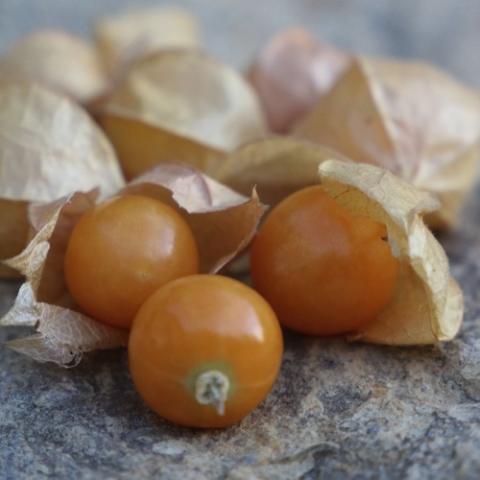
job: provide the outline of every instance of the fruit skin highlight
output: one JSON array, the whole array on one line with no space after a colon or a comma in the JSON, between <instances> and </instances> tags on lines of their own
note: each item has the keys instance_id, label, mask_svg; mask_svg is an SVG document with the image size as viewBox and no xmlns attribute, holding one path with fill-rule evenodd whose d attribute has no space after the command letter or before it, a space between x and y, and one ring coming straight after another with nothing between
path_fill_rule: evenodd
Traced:
<instances>
[{"instance_id":1,"label":"fruit skin highlight","mask_svg":"<svg viewBox=\"0 0 480 480\"><path fill-rule=\"evenodd\" d=\"M268 394L278 375L283 349L282 333L274 312L265 300L251 288L235 280L217 275L195 275L176 280L159 289L145 303L139 311L133 323L128 347L130 372L137 390L146 403L159 415L177 424L193 427L213 428L229 426L239 421L255 408Z\"/></svg>"},{"instance_id":2,"label":"fruit skin highlight","mask_svg":"<svg viewBox=\"0 0 480 480\"><path fill-rule=\"evenodd\" d=\"M314 186L300 190L285 199L272 210L254 241L251 253L251 272L254 285L273 307L281 323L287 327L303 333L315 335L333 335L351 332L375 319L387 305L393 294L398 273L398 262L391 252L385 226L366 217L352 215L325 192L321 186Z\"/></svg>"},{"instance_id":3,"label":"fruit skin highlight","mask_svg":"<svg viewBox=\"0 0 480 480\"><path fill-rule=\"evenodd\" d=\"M64 264L65 279L71 295L85 313L102 322L116 327L129 328L137 311L146 299L159 287L176 278L197 273L199 266L199 254L193 234L185 220L171 207L157 200L148 197L132 195L126 195L113 198L96 206L84 214L77 223L71 235L66 253Z\"/></svg>"}]
</instances>

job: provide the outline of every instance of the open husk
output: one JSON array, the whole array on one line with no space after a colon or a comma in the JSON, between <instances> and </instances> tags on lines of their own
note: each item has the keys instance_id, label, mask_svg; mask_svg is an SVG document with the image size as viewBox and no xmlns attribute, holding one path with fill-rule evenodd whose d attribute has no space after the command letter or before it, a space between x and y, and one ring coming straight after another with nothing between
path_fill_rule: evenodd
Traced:
<instances>
[{"instance_id":1,"label":"open husk","mask_svg":"<svg viewBox=\"0 0 480 480\"><path fill-rule=\"evenodd\" d=\"M375 166L335 160L327 160L320 165L319 170L321 182L328 194L354 215L363 215L386 225L392 251L400 263L399 276L393 298L387 307L377 319L352 335L352 339L375 343L393 345L410 345L429 344L454 338L460 327L463 316L463 298L460 288L449 273L448 260L443 249L423 221L422 216L438 208L438 202L426 192L422 192L384 169Z\"/></svg>"},{"instance_id":2,"label":"open husk","mask_svg":"<svg viewBox=\"0 0 480 480\"><path fill-rule=\"evenodd\" d=\"M321 42L305 29L296 27L284 30L276 35L263 47L248 72L248 77L258 94L265 111L270 128L275 132L282 133L289 131L294 122L311 109L319 98L330 90L347 67L351 60L350 55L328 44Z\"/></svg>"},{"instance_id":3,"label":"open husk","mask_svg":"<svg viewBox=\"0 0 480 480\"><path fill-rule=\"evenodd\" d=\"M420 188L434 193L441 200L441 209L427 219L433 227L447 227L455 223L459 209L474 182L476 165L480 156L480 96L477 92L462 85L444 73L426 64L377 59L357 58L330 92L321 99L316 106L296 127L294 135L334 149L355 161L379 165L390 170Z\"/></svg>"},{"instance_id":4,"label":"open husk","mask_svg":"<svg viewBox=\"0 0 480 480\"><path fill-rule=\"evenodd\" d=\"M153 7L148 9L130 11L102 19L95 25L94 34L95 41L105 66L110 75L114 77L123 72L136 60L161 49L178 48L188 48L198 49L201 43L200 36L200 29L194 16L184 9L173 7Z\"/></svg>"},{"instance_id":5,"label":"open husk","mask_svg":"<svg viewBox=\"0 0 480 480\"><path fill-rule=\"evenodd\" d=\"M126 176L131 178L159 163L184 162L211 174L217 169L227 153L242 144L265 135L265 122L255 93L242 76L230 68L217 62L200 52L167 50L158 52L136 64L107 100L99 108L98 119L116 148Z\"/></svg>"},{"instance_id":6,"label":"open husk","mask_svg":"<svg viewBox=\"0 0 480 480\"><path fill-rule=\"evenodd\" d=\"M434 212L440 203L430 194L418 189L384 169L375 166L353 162L332 151L315 144L286 137L273 137L246 145L232 154L226 161L223 169L219 171L219 178L240 191L247 191L255 184L263 201L274 204L298 189L318 183L320 171L321 182L332 196L354 214L365 215L375 220L386 224L392 250L401 262L400 276L392 303L376 321L351 337L368 342L397 345L428 344L453 338L460 327L463 313L462 294L449 273L448 261L442 248L423 221L424 215Z\"/></svg>"},{"instance_id":7,"label":"open husk","mask_svg":"<svg viewBox=\"0 0 480 480\"><path fill-rule=\"evenodd\" d=\"M103 325L81 313L68 293L64 279L63 268L64 256L72 230L82 214L96 203L97 190L86 193L74 193L52 203L30 206L30 217L37 234L19 255L7 261L9 266L18 270L26 276L26 282L21 288L14 306L0 322L4 325L34 326L37 332L32 336L15 340L7 344L12 348L39 361L50 361L65 366L77 364L85 351L122 346L126 341L126 332ZM200 252L200 271L204 273L215 273L247 247L256 230L264 209L254 190L249 197L242 196L188 166L162 165L138 178L118 193L139 194L162 200L178 210L188 223L193 231Z\"/></svg>"},{"instance_id":8,"label":"open husk","mask_svg":"<svg viewBox=\"0 0 480 480\"><path fill-rule=\"evenodd\" d=\"M66 97L55 93L34 84L7 84L0 84L0 210L1 214L0 231L0 260L16 254L25 246L30 228L27 216L28 204L32 202L48 202L74 191L86 191L98 186L105 195L111 193L124 186L124 181L114 151L105 135L82 109ZM0 276L8 276L12 272L0 266Z\"/></svg>"},{"instance_id":9,"label":"open husk","mask_svg":"<svg viewBox=\"0 0 480 480\"><path fill-rule=\"evenodd\" d=\"M66 32L53 30L44 30L32 34L20 39L0 59L0 80L19 81L30 81L39 83L51 89L69 96L77 102L85 103L103 93L107 87L107 78L95 49L85 41Z\"/></svg>"}]
</instances>

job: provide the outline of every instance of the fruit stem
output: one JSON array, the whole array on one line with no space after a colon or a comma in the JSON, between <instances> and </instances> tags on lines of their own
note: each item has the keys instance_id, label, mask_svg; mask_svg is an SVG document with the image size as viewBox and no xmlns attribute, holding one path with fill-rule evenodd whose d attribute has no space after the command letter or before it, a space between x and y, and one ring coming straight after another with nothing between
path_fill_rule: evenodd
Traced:
<instances>
[{"instance_id":1,"label":"fruit stem","mask_svg":"<svg viewBox=\"0 0 480 480\"><path fill-rule=\"evenodd\" d=\"M225 405L228 395L230 386L230 382L227 376L223 373L217 370L208 370L197 376L195 383L195 397L198 403L205 405L213 405L215 408L218 415L223 416L225 412Z\"/></svg>"}]
</instances>

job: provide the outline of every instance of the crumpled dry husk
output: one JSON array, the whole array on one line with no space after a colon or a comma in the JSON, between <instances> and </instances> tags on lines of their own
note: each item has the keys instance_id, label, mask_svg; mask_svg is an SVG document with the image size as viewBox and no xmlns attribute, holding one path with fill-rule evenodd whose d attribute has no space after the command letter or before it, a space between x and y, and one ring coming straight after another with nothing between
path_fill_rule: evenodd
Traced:
<instances>
[{"instance_id":1,"label":"crumpled dry husk","mask_svg":"<svg viewBox=\"0 0 480 480\"><path fill-rule=\"evenodd\" d=\"M0 57L0 81L30 81L39 83L51 89L69 96L78 102L85 103L103 93L107 86L107 78L95 49L85 41L66 32L53 30L45 30L34 33L18 40L6 54Z\"/></svg>"},{"instance_id":2,"label":"crumpled dry husk","mask_svg":"<svg viewBox=\"0 0 480 480\"><path fill-rule=\"evenodd\" d=\"M73 193L53 203L30 206L30 217L37 234L19 255L7 261L8 265L20 271L26 278L26 282L21 288L14 306L0 322L1 325L35 326L36 332L33 336L15 340L7 345L39 361L56 363L63 366L69 366L79 363L83 353L92 350L117 347L125 344L127 334L120 330L103 325L82 314L75 305L67 290L63 273L64 256L72 230L81 215L95 203L98 193L95 189L87 193ZM189 224L195 236L200 255L200 271L204 273L215 273L247 247L253 236L264 210L254 190L247 199L190 167L175 165L162 165L138 178L118 193L140 194L162 200L178 210Z\"/></svg>"},{"instance_id":3,"label":"crumpled dry husk","mask_svg":"<svg viewBox=\"0 0 480 480\"><path fill-rule=\"evenodd\" d=\"M295 131L295 135L334 149L354 160L383 166L420 188L436 194L441 202L441 209L433 216L429 217L429 223L436 227L446 227L454 224L459 210L474 181L477 161L480 157L480 94L458 83L446 74L426 64L376 59L358 58L336 85L299 124Z\"/></svg>"},{"instance_id":4,"label":"crumpled dry husk","mask_svg":"<svg viewBox=\"0 0 480 480\"><path fill-rule=\"evenodd\" d=\"M99 108L99 120L116 148L126 176L131 178L159 163L184 162L209 173L215 172L227 153L244 143L263 136L265 132L265 124L258 100L252 88L237 72L197 51L179 51L172 50L158 52L135 65L109 98Z\"/></svg>"},{"instance_id":5,"label":"crumpled dry husk","mask_svg":"<svg viewBox=\"0 0 480 480\"><path fill-rule=\"evenodd\" d=\"M1 214L0 231L0 260L15 255L25 246L29 229L27 210L29 202L48 202L76 190L85 191L98 186L106 194L116 191L125 184L112 147L103 133L86 113L70 99L33 84L7 84L0 84L0 210ZM12 272L0 267L0 276L9 276Z\"/></svg>"},{"instance_id":6,"label":"crumpled dry husk","mask_svg":"<svg viewBox=\"0 0 480 480\"><path fill-rule=\"evenodd\" d=\"M384 169L374 166L328 159L319 166L321 182L327 193L352 214L363 215L386 225L392 252L400 261L399 276L392 301L377 319L352 336L353 340L392 345L409 345L430 344L453 339L460 328L463 316L463 298L461 290L449 273L448 260L443 249L423 221L422 216L438 207L436 199L426 192L422 192Z\"/></svg>"},{"instance_id":7,"label":"crumpled dry husk","mask_svg":"<svg viewBox=\"0 0 480 480\"><path fill-rule=\"evenodd\" d=\"M318 184L318 165L329 158L348 160L337 153L331 150L307 141L298 140L291 137L271 136L271 137L249 143L239 148L233 152L224 160L215 173L216 178L237 191L246 194L255 186L260 196L265 203L272 206L295 191L310 185Z\"/></svg>"},{"instance_id":8,"label":"crumpled dry husk","mask_svg":"<svg viewBox=\"0 0 480 480\"><path fill-rule=\"evenodd\" d=\"M325 43L321 42L305 29L296 27L284 30L273 37L262 49L248 72L248 78L258 93L266 114L269 125L273 132L283 133L289 131L294 122L311 109L319 98L330 90L351 62L351 55Z\"/></svg>"},{"instance_id":9,"label":"crumpled dry husk","mask_svg":"<svg viewBox=\"0 0 480 480\"><path fill-rule=\"evenodd\" d=\"M200 30L195 17L185 10L177 7L153 7L148 9L136 10L101 19L95 26L94 35L95 40L105 66L110 75L115 77L126 70L135 60L148 55L159 49L180 48L198 49L201 43L200 36Z\"/></svg>"}]
</instances>

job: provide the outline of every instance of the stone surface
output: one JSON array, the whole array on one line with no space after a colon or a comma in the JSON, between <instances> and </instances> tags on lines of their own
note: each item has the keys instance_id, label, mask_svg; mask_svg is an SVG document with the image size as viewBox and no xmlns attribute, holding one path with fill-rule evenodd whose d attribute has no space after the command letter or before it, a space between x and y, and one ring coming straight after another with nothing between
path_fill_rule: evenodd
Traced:
<instances>
[{"instance_id":1,"label":"stone surface","mask_svg":"<svg viewBox=\"0 0 480 480\"><path fill-rule=\"evenodd\" d=\"M459 338L449 344L423 348L392 348L348 343L337 339L319 340L288 334L286 338L286 352L278 384L263 405L237 426L224 431L198 432L171 426L147 410L133 390L126 367L126 355L121 350L91 354L78 368L67 370L37 363L0 347L0 479L11 480L27 478L126 479L160 478L175 479L314 479L318 478L397 479L477 479L480 466L480 188L465 210L460 229L441 238L450 256L454 276L460 281L466 295L466 319ZM193 7L201 14L210 46L220 56L243 65L259 43L277 28L292 23L305 23L331 40L357 50L419 56L436 61L479 86L480 5L477 1L439 0L398 2L285 0L231 2L216 0L207 2L179 2ZM123 1L71 2L54 0L0 0L0 49L18 35L39 26L63 25L84 34L89 20ZM13 281L0 283L0 308L3 312L12 301L18 284ZM0 330L0 341L19 335L19 330ZM260 14L252 15L258 5Z\"/></svg>"}]
</instances>

